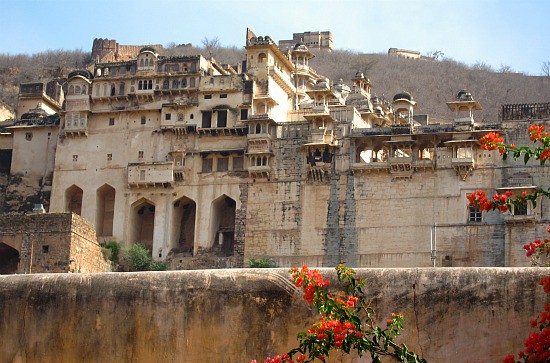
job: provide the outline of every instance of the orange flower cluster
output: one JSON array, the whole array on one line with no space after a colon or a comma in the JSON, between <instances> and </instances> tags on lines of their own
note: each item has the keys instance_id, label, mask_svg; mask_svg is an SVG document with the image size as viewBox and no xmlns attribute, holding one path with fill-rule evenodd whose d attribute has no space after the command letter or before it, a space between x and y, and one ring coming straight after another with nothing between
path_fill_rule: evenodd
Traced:
<instances>
[{"instance_id":1,"label":"orange flower cluster","mask_svg":"<svg viewBox=\"0 0 550 363\"><path fill-rule=\"evenodd\" d=\"M403 314L399 314L393 313L390 315L393 317L387 320L387 324L388 326L393 324L395 322L396 318L399 318L404 319L404 318Z\"/></svg>"},{"instance_id":2,"label":"orange flower cluster","mask_svg":"<svg viewBox=\"0 0 550 363\"><path fill-rule=\"evenodd\" d=\"M486 195L483 191L477 191L475 192L467 195L467 198L472 206L480 208L481 211L489 211L493 209L493 205L488 199Z\"/></svg>"},{"instance_id":3,"label":"orange flower cluster","mask_svg":"<svg viewBox=\"0 0 550 363\"><path fill-rule=\"evenodd\" d=\"M504 138L500 137L499 133L493 132L489 132L480 139L482 149L487 150L494 150L498 148L501 155L505 153L505 148L503 144L504 142Z\"/></svg>"},{"instance_id":4,"label":"orange flower cluster","mask_svg":"<svg viewBox=\"0 0 550 363\"><path fill-rule=\"evenodd\" d=\"M278 355L272 358L268 357L264 360L264 363L281 363L285 362L290 363L298 363L303 362L306 360L306 356L304 354L300 354L294 361L288 354L284 354L282 357ZM259 363L255 360L253 360L249 363Z\"/></svg>"},{"instance_id":5,"label":"orange flower cluster","mask_svg":"<svg viewBox=\"0 0 550 363\"><path fill-rule=\"evenodd\" d=\"M543 141L542 139L547 137L550 135L545 131L545 127L544 125L538 126L533 124L529 127L528 131L530 138L531 141Z\"/></svg>"},{"instance_id":6,"label":"orange flower cluster","mask_svg":"<svg viewBox=\"0 0 550 363\"><path fill-rule=\"evenodd\" d=\"M307 266L303 266L301 270L295 267L291 269L292 277L294 280L296 286L304 289L304 298L310 305L313 301L315 296L315 292L320 288L327 287L330 283L330 281L324 279L320 274L318 270L310 270Z\"/></svg>"},{"instance_id":7,"label":"orange flower cluster","mask_svg":"<svg viewBox=\"0 0 550 363\"><path fill-rule=\"evenodd\" d=\"M527 257L531 257L534 254L550 254L550 239L546 239L542 241L540 240L536 240L532 242L529 244L524 245L523 248L527 251L526 254Z\"/></svg>"},{"instance_id":8,"label":"orange flower cluster","mask_svg":"<svg viewBox=\"0 0 550 363\"><path fill-rule=\"evenodd\" d=\"M319 344L326 343L330 344L330 343L333 338L334 344L338 349L342 346L343 342L348 336L353 335L359 338L363 338L364 333L356 330L356 326L352 323L348 321L343 321L328 318L323 316L320 322L316 324L306 332L310 335L316 336L316 339L320 341Z\"/></svg>"}]
</instances>

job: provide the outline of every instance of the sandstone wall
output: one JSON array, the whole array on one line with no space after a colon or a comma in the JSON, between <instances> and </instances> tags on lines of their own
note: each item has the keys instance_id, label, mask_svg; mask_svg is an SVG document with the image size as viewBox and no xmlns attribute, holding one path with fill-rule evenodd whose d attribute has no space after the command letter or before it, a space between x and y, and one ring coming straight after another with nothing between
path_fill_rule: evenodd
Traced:
<instances>
[{"instance_id":1,"label":"sandstone wall","mask_svg":"<svg viewBox=\"0 0 550 363\"><path fill-rule=\"evenodd\" d=\"M104 272L110 270L110 265L103 257L101 248L97 242L95 228L83 218L75 214L69 213L49 213L45 214L19 215L0 215L0 245L6 245L19 252L19 261L17 269L11 273L76 272Z\"/></svg>"},{"instance_id":2,"label":"sandstone wall","mask_svg":"<svg viewBox=\"0 0 550 363\"><path fill-rule=\"evenodd\" d=\"M280 269L267 270L241 269L162 272L92 274L45 274L0 276L0 361L5 362L243 362L282 352L294 345L296 334L315 316L291 283L286 270ZM465 362L469 361L500 362L509 352L518 352L530 330L529 322L542 308L547 299L537 281L549 274L550 268L443 268L435 269L361 269L358 274L366 279L368 288L366 294L378 311L382 325L391 311L406 315L406 333L401 339L430 362ZM323 274L335 279L331 269L324 269ZM366 358L342 361L369 362Z\"/></svg>"}]
</instances>

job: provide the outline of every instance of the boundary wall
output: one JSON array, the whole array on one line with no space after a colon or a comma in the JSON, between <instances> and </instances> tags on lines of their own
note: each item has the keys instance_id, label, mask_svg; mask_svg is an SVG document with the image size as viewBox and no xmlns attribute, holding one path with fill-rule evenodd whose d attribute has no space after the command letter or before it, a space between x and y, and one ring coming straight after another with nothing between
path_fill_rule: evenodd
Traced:
<instances>
[{"instance_id":1,"label":"boundary wall","mask_svg":"<svg viewBox=\"0 0 550 363\"><path fill-rule=\"evenodd\" d=\"M235 269L159 272L84 274L40 274L0 276L0 362L19 362L245 362L284 352L296 344L295 335L316 319L315 313L292 284L287 269ZM532 330L529 323L542 309L548 299L538 281L550 273L549 268L416 268L412 269L358 269L358 276L365 278L367 285L366 294L377 311L381 326L392 312L403 313L406 319L405 334L399 339L430 362L501 362L506 355L520 350L524 340ZM332 362L370 362L368 358L342 358L336 353ZM333 269L321 269L322 274L334 281L336 277Z\"/></svg>"}]
</instances>

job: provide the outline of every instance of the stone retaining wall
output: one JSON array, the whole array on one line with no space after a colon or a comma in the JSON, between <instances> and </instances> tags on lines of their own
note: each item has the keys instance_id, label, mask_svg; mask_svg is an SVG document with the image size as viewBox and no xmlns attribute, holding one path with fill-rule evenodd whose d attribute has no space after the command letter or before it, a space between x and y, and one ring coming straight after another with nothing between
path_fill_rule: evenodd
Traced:
<instances>
[{"instance_id":1,"label":"stone retaining wall","mask_svg":"<svg viewBox=\"0 0 550 363\"><path fill-rule=\"evenodd\" d=\"M295 337L315 315L292 284L285 269L236 269L162 272L88 274L43 274L0 276L0 361L9 362L244 362L283 352L295 344ZM424 269L360 269L358 274L366 279L368 288L366 293L379 313L379 321L383 324L391 312L403 313L406 318L406 333L401 339L431 362L499 362L509 353L518 351L530 331L529 320L535 317L548 299L536 282L550 273L550 269L536 268L428 268ZM333 269L323 269L321 273L335 280ZM369 362L355 358L344 362Z\"/></svg>"}]
</instances>

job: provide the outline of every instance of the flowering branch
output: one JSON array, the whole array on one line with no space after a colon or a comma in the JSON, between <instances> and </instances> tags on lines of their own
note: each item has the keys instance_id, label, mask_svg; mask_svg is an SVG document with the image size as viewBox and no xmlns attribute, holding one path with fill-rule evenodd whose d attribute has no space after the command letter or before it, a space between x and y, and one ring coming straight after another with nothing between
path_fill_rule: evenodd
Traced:
<instances>
[{"instance_id":1,"label":"flowering branch","mask_svg":"<svg viewBox=\"0 0 550 363\"><path fill-rule=\"evenodd\" d=\"M550 156L550 137L543 126L531 125L528 130L530 140L541 145L532 149L527 146L517 147L513 144L504 144L504 139L494 132L490 132L480 139L483 149L488 150L498 149L505 161L510 153L516 161L523 153L523 160L525 164L532 158L540 161L542 167ZM538 331L531 333L525 341L525 349L519 352L519 358L526 362L550 362L550 304L546 304L538 318L531 321L531 328L538 328ZM505 212L510 211L512 207L519 208L529 200L535 208L538 199L543 196L550 199L550 188L547 190L539 189L531 193L524 192L520 195L515 195L511 191L507 191L503 194L495 194L490 201L483 191L477 191L468 195L467 198L472 206L476 207L483 211L498 210ZM526 255L531 258L532 265L550 266L549 262L541 262L541 257L548 257L550 253L550 239L536 240L525 245ZM550 293L550 275L539 281L539 285L543 285L545 293ZM515 355L508 355L502 363L515 363ZM546 230L550 233L550 227Z\"/></svg>"},{"instance_id":2,"label":"flowering branch","mask_svg":"<svg viewBox=\"0 0 550 363\"><path fill-rule=\"evenodd\" d=\"M317 359L324 362L333 350L339 350L348 354L355 352L360 356L368 352L374 362L381 362L381 356L389 356L399 362L422 363L426 361L407 348L404 344L399 345L394 341L403 328L404 316L395 313L387 320L385 328L378 327L374 321L375 310L365 301L363 293L365 283L363 279L355 277L355 270L340 264L336 269L338 280L344 284L344 292L331 294L325 289L330 283L321 276L318 270L310 270L306 265L302 269L294 268L290 271L296 286L304 291L304 299L310 304L314 305L321 316L318 322L314 324L306 331L298 334L299 346L291 350L282 356L266 359L263 363L300 362L311 362ZM250 363L258 363L255 359Z\"/></svg>"}]
</instances>

